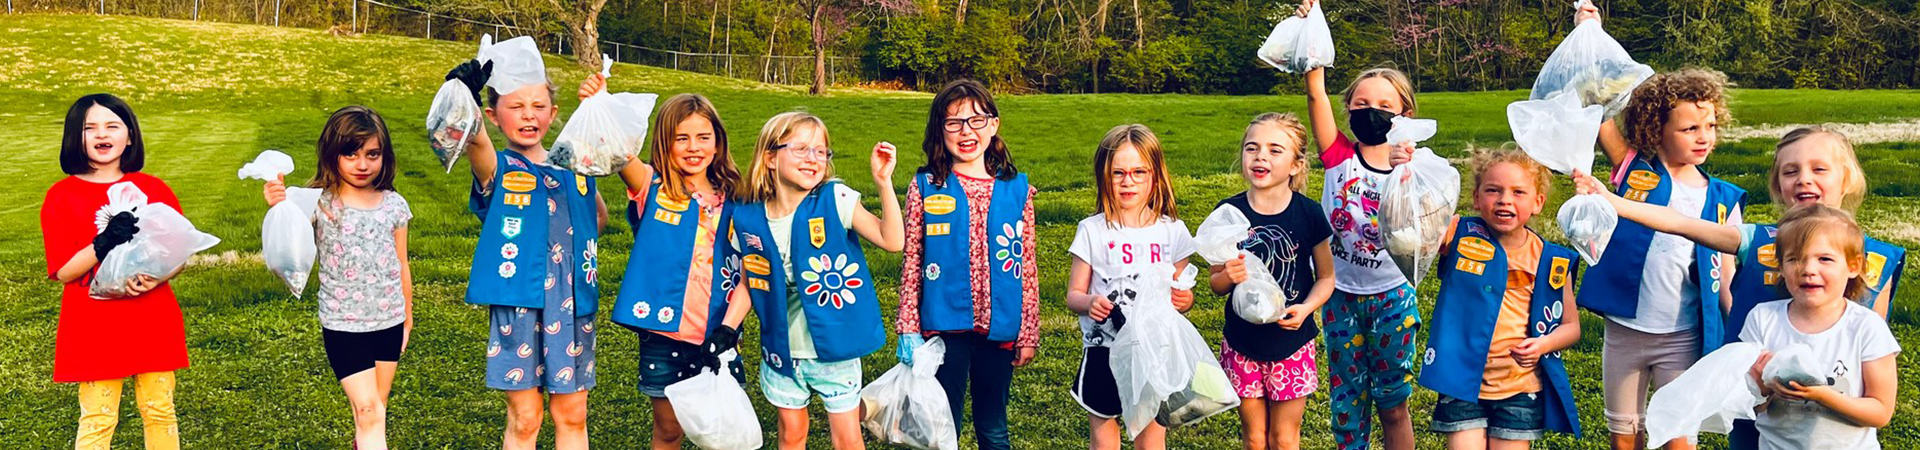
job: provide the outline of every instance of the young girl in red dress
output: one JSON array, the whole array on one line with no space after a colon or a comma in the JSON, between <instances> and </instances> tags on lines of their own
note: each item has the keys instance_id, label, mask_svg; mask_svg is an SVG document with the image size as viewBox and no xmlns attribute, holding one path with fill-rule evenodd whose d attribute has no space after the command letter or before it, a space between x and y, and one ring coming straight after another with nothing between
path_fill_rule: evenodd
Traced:
<instances>
[{"instance_id":1,"label":"young girl in red dress","mask_svg":"<svg viewBox=\"0 0 1920 450\"><path fill-rule=\"evenodd\" d=\"M182 313L168 282L172 275L156 279L143 275L129 282L130 298L103 300L89 297L88 288L99 260L129 240L138 228L137 218L125 213L109 218L105 229L96 234L95 217L108 202L108 186L123 182L133 183L153 202L181 209L173 191L160 179L140 172L144 163L144 148L137 120L126 103L111 94L91 94L77 100L67 114L60 158L61 169L69 175L48 189L40 214L49 276L63 284L53 375L55 383L78 383L80 414L75 449L108 449L116 426L124 378L134 377L138 407L144 422L146 449L178 449L179 437L173 401L174 371L188 366Z\"/></svg>"}]
</instances>

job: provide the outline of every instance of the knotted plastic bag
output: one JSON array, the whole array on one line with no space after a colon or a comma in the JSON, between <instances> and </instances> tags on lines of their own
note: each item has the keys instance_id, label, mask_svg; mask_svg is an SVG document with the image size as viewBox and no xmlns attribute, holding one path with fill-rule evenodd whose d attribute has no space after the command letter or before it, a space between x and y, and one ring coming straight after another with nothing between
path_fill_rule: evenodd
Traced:
<instances>
[{"instance_id":1,"label":"knotted plastic bag","mask_svg":"<svg viewBox=\"0 0 1920 450\"><path fill-rule=\"evenodd\" d=\"M735 379L716 370L701 370L695 376L667 386L664 392L673 405L675 415L688 440L703 449L726 450L748 450L762 448L763 434L749 397ZM737 352L731 350L718 356L722 367L737 359Z\"/></svg>"},{"instance_id":2,"label":"knotted plastic bag","mask_svg":"<svg viewBox=\"0 0 1920 450\"><path fill-rule=\"evenodd\" d=\"M1378 219L1386 234L1386 249L1409 283L1417 286L1422 276L1438 258L1444 236L1457 207L1460 188L1460 174L1447 160L1438 156L1429 148L1421 147L1416 150L1411 160L1394 168L1381 192L1383 197L1378 211ZM1432 137L1437 132L1437 121L1395 117L1388 138L1389 144L1396 145L1405 142L1415 143Z\"/></svg>"},{"instance_id":3,"label":"knotted plastic bag","mask_svg":"<svg viewBox=\"0 0 1920 450\"><path fill-rule=\"evenodd\" d=\"M941 338L936 337L913 349L913 365L897 364L861 390L861 399L866 411L861 424L880 442L922 450L954 450L958 448L957 431L946 395L935 375L944 360L945 346Z\"/></svg>"},{"instance_id":4,"label":"knotted plastic bag","mask_svg":"<svg viewBox=\"0 0 1920 450\"><path fill-rule=\"evenodd\" d=\"M317 251L312 216L319 200L321 189L291 187L286 190L286 198L269 209L263 220L261 229L262 257L267 268L282 280L296 298L302 296L313 266ZM292 158L276 150L266 150L238 171L239 178L272 181L294 170Z\"/></svg>"},{"instance_id":5,"label":"knotted plastic bag","mask_svg":"<svg viewBox=\"0 0 1920 450\"><path fill-rule=\"evenodd\" d=\"M1335 58L1335 50L1327 20L1320 6L1317 2L1310 8L1306 17L1291 16L1277 24L1257 52L1258 59L1284 72L1291 73L1303 73L1312 69L1332 65Z\"/></svg>"},{"instance_id":6,"label":"knotted plastic bag","mask_svg":"<svg viewBox=\"0 0 1920 450\"><path fill-rule=\"evenodd\" d=\"M1645 424L1650 443L1662 443L1685 437L1694 442L1700 432L1729 433L1734 419L1753 420L1755 407L1764 401L1757 386L1748 374L1751 367L1760 356L1764 348L1752 343L1737 342L1730 343L1703 357L1678 377L1655 392L1648 405Z\"/></svg>"},{"instance_id":7,"label":"knotted plastic bag","mask_svg":"<svg viewBox=\"0 0 1920 450\"><path fill-rule=\"evenodd\" d=\"M1287 299L1263 259L1252 253L1239 249L1239 244L1248 238L1251 226L1249 220L1235 207L1228 205L1220 205L1201 223L1195 235L1199 246L1198 253L1212 265L1224 264L1235 258L1244 258L1248 277L1246 281L1235 286L1230 297L1230 305L1237 316L1251 323L1264 324L1276 322L1284 317Z\"/></svg>"},{"instance_id":8,"label":"knotted plastic bag","mask_svg":"<svg viewBox=\"0 0 1920 450\"><path fill-rule=\"evenodd\" d=\"M1831 385L1833 381L1827 377L1827 371L1823 370L1823 363L1827 360L1816 355L1809 345L1796 343L1774 353L1772 357L1762 371L1762 378L1786 387L1790 382L1796 382L1803 386L1822 386Z\"/></svg>"},{"instance_id":9,"label":"knotted plastic bag","mask_svg":"<svg viewBox=\"0 0 1920 450\"><path fill-rule=\"evenodd\" d=\"M469 88L459 80L447 80L440 86L431 103L425 123L431 148L443 165L443 169L449 172L454 163L463 153L468 143L482 124L482 109L475 101ZM476 61L485 55L493 43L491 34L483 35Z\"/></svg>"},{"instance_id":10,"label":"knotted plastic bag","mask_svg":"<svg viewBox=\"0 0 1920 450\"><path fill-rule=\"evenodd\" d=\"M647 124L658 95L629 93L611 94L604 89L584 100L569 118L564 128L556 139L550 159L556 165L569 168L579 174L589 176L605 176L615 174L642 148L648 128ZM602 76L610 76L611 60L604 55Z\"/></svg>"},{"instance_id":11,"label":"knotted plastic bag","mask_svg":"<svg viewBox=\"0 0 1920 450\"><path fill-rule=\"evenodd\" d=\"M1507 109L1509 123L1516 142L1532 159L1557 172L1568 174L1575 172L1592 173L1595 144L1604 113L1602 105L1584 104L1574 92L1557 92L1544 99L1521 101L1510 104ZM1601 194L1575 195L1561 206L1557 218L1563 232L1589 266L1597 264L1611 238L1618 221L1617 212Z\"/></svg>"},{"instance_id":12,"label":"knotted plastic bag","mask_svg":"<svg viewBox=\"0 0 1920 450\"><path fill-rule=\"evenodd\" d=\"M95 223L99 231L104 231L108 220L120 212L132 212L138 219L138 231L125 243L108 252L96 267L93 279L89 285L89 296L99 299L127 298L135 294L128 289L128 282L142 275L157 279L164 278L185 265L194 254L220 243L218 238L195 229L191 222L172 207L162 203L148 203L147 195L131 182L119 182L107 188L109 203L96 212Z\"/></svg>"},{"instance_id":13,"label":"knotted plastic bag","mask_svg":"<svg viewBox=\"0 0 1920 450\"><path fill-rule=\"evenodd\" d=\"M1634 61L1621 45L1603 30L1599 20L1589 20L1580 23L1550 55L1543 66L1530 95L1531 100L1541 100L1560 92L1572 92L1586 105L1600 105L1605 107L1605 116L1612 117L1624 108L1634 88L1654 73L1651 67Z\"/></svg>"},{"instance_id":14,"label":"knotted plastic bag","mask_svg":"<svg viewBox=\"0 0 1920 450\"><path fill-rule=\"evenodd\" d=\"M1214 396L1217 392L1206 385L1197 390L1193 385L1196 372L1208 367L1218 368L1218 361L1197 330L1171 303L1172 289L1191 289L1198 270L1191 266L1175 277L1172 264L1154 264L1130 269L1129 273L1107 283L1111 291L1132 293L1131 297L1118 302L1117 311L1124 311L1126 322L1119 329L1111 346L1110 366L1114 375L1122 410L1120 417L1130 437L1135 437L1166 411L1169 418L1188 423L1237 406L1237 397L1224 409L1204 404L1225 401ZM1173 401L1176 394L1193 389L1196 395L1187 395Z\"/></svg>"}]
</instances>

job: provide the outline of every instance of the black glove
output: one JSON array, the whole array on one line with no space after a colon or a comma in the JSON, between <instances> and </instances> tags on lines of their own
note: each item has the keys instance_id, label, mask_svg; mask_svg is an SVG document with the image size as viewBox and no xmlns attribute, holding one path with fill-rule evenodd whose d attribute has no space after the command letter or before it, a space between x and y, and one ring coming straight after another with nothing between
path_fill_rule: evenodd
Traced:
<instances>
[{"instance_id":1,"label":"black glove","mask_svg":"<svg viewBox=\"0 0 1920 450\"><path fill-rule=\"evenodd\" d=\"M1107 318L1106 322L1112 324L1113 330L1117 331L1125 326L1127 319L1121 306L1116 304Z\"/></svg>"},{"instance_id":2,"label":"black glove","mask_svg":"<svg viewBox=\"0 0 1920 450\"><path fill-rule=\"evenodd\" d=\"M480 92L490 78L493 65L492 60L483 64L476 60L469 60L450 70L446 76L445 80L459 80L470 90L476 105L482 105Z\"/></svg>"},{"instance_id":3,"label":"black glove","mask_svg":"<svg viewBox=\"0 0 1920 450\"><path fill-rule=\"evenodd\" d=\"M118 213L110 218L106 227L93 239L93 244L97 257L104 258L106 254L116 247L129 241L139 230L137 226L138 218L130 211Z\"/></svg>"},{"instance_id":4,"label":"black glove","mask_svg":"<svg viewBox=\"0 0 1920 450\"><path fill-rule=\"evenodd\" d=\"M741 332L736 328L723 325L713 330L705 339L705 343L702 347L704 354L700 356L695 365L700 368L712 370L717 373L723 368L718 356L736 348L739 341Z\"/></svg>"}]
</instances>

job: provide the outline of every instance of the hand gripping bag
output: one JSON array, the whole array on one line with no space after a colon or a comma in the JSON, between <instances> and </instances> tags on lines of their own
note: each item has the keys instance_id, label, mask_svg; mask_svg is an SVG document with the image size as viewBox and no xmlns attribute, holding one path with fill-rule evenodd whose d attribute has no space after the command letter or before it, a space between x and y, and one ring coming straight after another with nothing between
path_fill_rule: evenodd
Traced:
<instances>
[{"instance_id":1,"label":"hand gripping bag","mask_svg":"<svg viewBox=\"0 0 1920 450\"><path fill-rule=\"evenodd\" d=\"M701 370L697 375L665 387L665 394L672 403L677 420L688 439L700 448L716 450L748 450L762 448L763 436L759 422L748 395L733 377L719 373L715 370ZM737 352L731 350L718 356L722 366L737 359Z\"/></svg>"},{"instance_id":2,"label":"hand gripping bag","mask_svg":"<svg viewBox=\"0 0 1920 450\"><path fill-rule=\"evenodd\" d=\"M98 230L103 231L111 217L121 212L132 212L138 219L138 230L129 241L113 249L98 264L89 288L90 297L101 299L110 299L132 297L127 284L137 276L142 275L158 279L168 276L186 264L193 254L218 244L220 240L212 235L198 231L185 217L172 207L162 203L148 203L147 195L131 182L120 182L108 187L109 202L96 213L95 223Z\"/></svg>"},{"instance_id":3,"label":"hand gripping bag","mask_svg":"<svg viewBox=\"0 0 1920 450\"><path fill-rule=\"evenodd\" d=\"M425 121L430 147L443 165L443 169L448 172L464 151L470 140L482 125L482 109L474 100L470 90L459 80L446 80L439 88L434 96ZM493 43L491 34L483 35L478 54L475 59L479 61Z\"/></svg>"},{"instance_id":4,"label":"hand gripping bag","mask_svg":"<svg viewBox=\"0 0 1920 450\"><path fill-rule=\"evenodd\" d=\"M945 346L941 338L936 337L913 349L913 365L897 364L861 390L861 398L864 408L863 426L880 442L922 450L956 450L958 446L957 430L946 395L935 375L944 360Z\"/></svg>"},{"instance_id":5,"label":"hand gripping bag","mask_svg":"<svg viewBox=\"0 0 1920 450\"><path fill-rule=\"evenodd\" d=\"M1423 275L1438 258L1444 236L1457 207L1460 188L1460 174L1447 160L1434 154L1431 149L1423 147L1416 149L1413 159L1393 169L1381 191L1383 197L1380 204L1378 219L1386 234L1386 247L1396 265L1411 284L1418 285ZM1437 130L1437 121L1395 117L1387 142L1396 145L1403 142L1418 142L1432 137Z\"/></svg>"},{"instance_id":6,"label":"hand gripping bag","mask_svg":"<svg viewBox=\"0 0 1920 450\"><path fill-rule=\"evenodd\" d=\"M1612 117L1624 108L1635 87L1655 73L1650 66L1637 63L1616 40L1606 33L1597 19L1579 23L1546 60L1530 94L1530 100L1544 99L1560 92L1572 92L1586 105L1600 105L1605 107L1606 117Z\"/></svg>"},{"instance_id":7,"label":"hand gripping bag","mask_svg":"<svg viewBox=\"0 0 1920 450\"><path fill-rule=\"evenodd\" d=\"M1228 205L1221 205L1212 212L1196 231L1196 239L1199 245L1198 253L1212 265L1220 265L1238 257L1244 257L1248 276L1246 281L1236 286L1230 296L1230 306L1238 317L1251 323L1262 324L1273 323L1283 318L1287 300L1276 280L1271 274L1265 261L1252 253L1239 249L1238 245L1248 237L1250 230L1250 222L1238 209Z\"/></svg>"},{"instance_id":8,"label":"hand gripping bag","mask_svg":"<svg viewBox=\"0 0 1920 450\"><path fill-rule=\"evenodd\" d=\"M317 251L312 215L317 205L321 189L289 187L284 200L270 208L263 219L261 231L262 257L267 268L282 280L296 298L302 296L313 266ZM294 170L292 158L276 150L263 151L252 163L246 164L238 172L239 178L271 181Z\"/></svg>"},{"instance_id":9,"label":"hand gripping bag","mask_svg":"<svg viewBox=\"0 0 1920 450\"><path fill-rule=\"evenodd\" d=\"M1304 73L1315 68L1331 66L1335 58L1335 50L1326 17L1317 3L1310 8L1306 17L1291 16L1277 24L1257 52L1258 59L1284 72L1291 73Z\"/></svg>"},{"instance_id":10,"label":"hand gripping bag","mask_svg":"<svg viewBox=\"0 0 1920 450\"><path fill-rule=\"evenodd\" d=\"M570 117L556 140L550 160L555 165L568 168L582 175L599 177L615 174L642 148L648 128L648 120L657 99L657 94L609 93L604 89L583 101ZM603 55L602 76L610 76L611 59Z\"/></svg>"},{"instance_id":11,"label":"hand gripping bag","mask_svg":"<svg viewBox=\"0 0 1920 450\"><path fill-rule=\"evenodd\" d=\"M1833 382L1822 369L1824 360L1814 353L1811 347L1805 344L1793 344L1774 354L1762 371L1762 377L1784 387L1790 382L1796 382L1803 386L1828 386Z\"/></svg>"},{"instance_id":12,"label":"hand gripping bag","mask_svg":"<svg viewBox=\"0 0 1920 450\"><path fill-rule=\"evenodd\" d=\"M1648 405L1645 424L1650 443L1662 443L1685 437L1694 442L1700 432L1729 433L1734 419L1755 419L1754 407L1763 402L1759 389L1748 376L1749 370L1762 353L1763 347L1750 343L1730 343L1703 357L1678 377L1655 392Z\"/></svg>"}]
</instances>

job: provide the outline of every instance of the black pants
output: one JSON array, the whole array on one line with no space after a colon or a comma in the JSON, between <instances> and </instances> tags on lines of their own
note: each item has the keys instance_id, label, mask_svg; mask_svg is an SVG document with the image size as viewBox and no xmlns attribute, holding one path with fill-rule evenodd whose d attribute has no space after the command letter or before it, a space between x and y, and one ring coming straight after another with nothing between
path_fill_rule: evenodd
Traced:
<instances>
[{"instance_id":1,"label":"black pants","mask_svg":"<svg viewBox=\"0 0 1920 450\"><path fill-rule=\"evenodd\" d=\"M971 332L939 334L946 346L945 360L935 376L947 394L957 428L961 425L968 392L972 392L973 404L972 421L977 444L982 449L1004 450L1011 448L1007 412L1013 371L1014 349L1003 347L1006 343L989 340L982 334Z\"/></svg>"}]
</instances>

